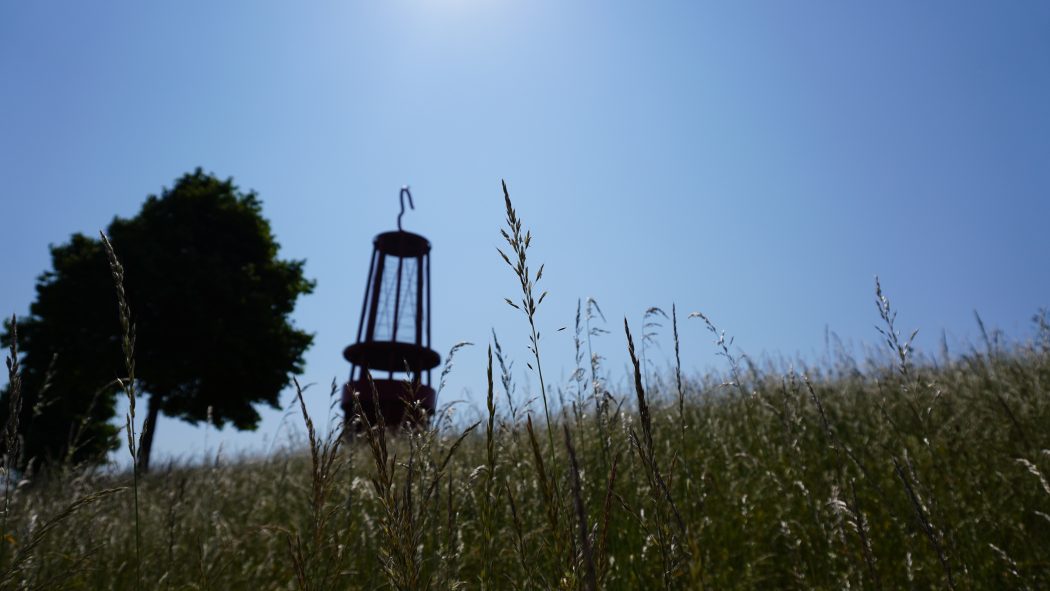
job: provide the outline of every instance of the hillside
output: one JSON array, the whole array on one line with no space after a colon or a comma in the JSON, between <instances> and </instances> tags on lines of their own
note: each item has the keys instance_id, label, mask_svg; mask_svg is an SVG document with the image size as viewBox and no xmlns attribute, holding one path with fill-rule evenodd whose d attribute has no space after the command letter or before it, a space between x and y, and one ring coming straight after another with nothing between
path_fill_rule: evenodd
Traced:
<instances>
[{"instance_id":1,"label":"hillside","mask_svg":"<svg viewBox=\"0 0 1050 591\"><path fill-rule=\"evenodd\" d=\"M887 343L896 363L859 362L844 356L830 365L783 372L758 369L726 348L727 373L677 385L676 375L652 376L649 392L636 372L634 390L601 396L603 381L579 375L577 399L546 423L539 402L511 414L504 391L513 381L497 356L489 381L489 417L464 431L445 416L428 431L400 436L360 435L350 444L317 433L307 417L308 449L282 449L269 457L160 468L136 484L130 475L69 469L11 488L0 553L3 588L104 589L584 588L1044 588L1050 585L1050 483L1050 397L1050 330L1041 316L1034 341L1006 346L993 341L961 358L914 362L909 345L897 338L886 301Z\"/></svg>"}]
</instances>

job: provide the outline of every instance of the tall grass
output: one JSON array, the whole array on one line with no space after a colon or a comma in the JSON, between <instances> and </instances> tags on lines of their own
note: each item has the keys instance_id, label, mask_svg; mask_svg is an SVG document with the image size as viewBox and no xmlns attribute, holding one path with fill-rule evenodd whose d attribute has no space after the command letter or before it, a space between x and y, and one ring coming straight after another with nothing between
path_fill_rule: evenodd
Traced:
<instances>
[{"instance_id":1,"label":"tall grass","mask_svg":"<svg viewBox=\"0 0 1050 591\"><path fill-rule=\"evenodd\" d=\"M194 466L170 464L148 475L71 467L53 477L39 475L21 484L4 471L7 494L0 543L0 589L425 589L1022 588L1050 588L1050 396L1050 325L1044 312L1035 317L1035 338L1010 344L996 337L962 355L923 358L899 332L889 298L877 283L875 302L886 343L872 359L856 359L841 351L825 363L787 368L759 364L734 349L731 338L702 313L679 325L677 306L670 307L675 368L671 376L651 375L625 319L622 340L632 363L629 392L609 392L595 337L601 312L591 299L578 316L573 409L553 409L541 378L542 416L514 400L513 362L494 337L489 349L484 419L465 429L440 412L429 428L393 435L385 424L365 425L353 440L343 438L339 422L317 427L296 387L305 432L301 442L260 457L244 457ZM505 192L511 248L532 346L527 367L540 373L538 304L525 250L532 239ZM679 338L710 338L727 363L724 373L690 378L680 369ZM640 345L654 337L655 307L643 317ZM118 304L126 341L134 342L127 302ZM5 454L17 452L17 424L5 433ZM10 351L8 369L17 388L18 353ZM134 420L129 417L129 453L135 454ZM587 373L592 404L582 404ZM132 347L127 347L129 379L133 374Z\"/></svg>"}]
</instances>

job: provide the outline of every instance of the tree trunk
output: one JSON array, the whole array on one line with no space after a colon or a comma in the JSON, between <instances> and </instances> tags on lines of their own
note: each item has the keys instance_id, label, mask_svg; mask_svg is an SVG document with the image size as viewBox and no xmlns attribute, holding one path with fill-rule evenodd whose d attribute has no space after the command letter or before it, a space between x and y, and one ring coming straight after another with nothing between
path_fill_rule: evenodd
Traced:
<instances>
[{"instance_id":1,"label":"tree trunk","mask_svg":"<svg viewBox=\"0 0 1050 591\"><path fill-rule=\"evenodd\" d=\"M160 406L160 399L156 394L149 396L146 421L144 423L138 452L139 473L148 473L150 457Z\"/></svg>"}]
</instances>

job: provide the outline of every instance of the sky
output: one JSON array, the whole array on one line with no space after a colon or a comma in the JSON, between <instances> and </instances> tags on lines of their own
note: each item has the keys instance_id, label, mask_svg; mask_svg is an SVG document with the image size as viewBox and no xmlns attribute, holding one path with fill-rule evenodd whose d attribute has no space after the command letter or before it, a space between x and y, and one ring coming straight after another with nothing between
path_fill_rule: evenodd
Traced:
<instances>
[{"instance_id":1,"label":"sky","mask_svg":"<svg viewBox=\"0 0 1050 591\"><path fill-rule=\"evenodd\" d=\"M425 235L432 243L434 346L442 355L458 341L476 344L460 350L438 404L453 402L464 421L483 409L485 352L493 328L513 361L521 399L538 388L528 367L527 323L503 298L519 296L517 280L496 253L504 217L501 178L533 238L529 261L546 266L539 288L550 292L538 313L543 371L555 388L566 385L574 368L573 323L579 298L599 301L610 333L595 340L614 384L626 377L625 316L637 334L647 307L702 312L734 338L734 350L756 357L820 360L830 330L857 349L878 345L873 279L878 274L906 332L919 328L918 347L935 353L943 336L958 353L979 338L974 313L1017 340L1032 335L1031 316L1050 302L1046 256L1050 248L1050 4L1043 2L659 2L519 0L426 0L283 2L3 2L0 14L0 313L27 315L37 276L50 266L48 248L77 232L93 234L198 166L259 194L285 258L303 259L318 288L295 309L294 324L316 335L303 374L310 413L329 417L328 384L348 375L341 351L354 339L373 235L396 227L399 187L410 185L417 209L404 215L404 228ZM154 445L156 457L192 460L218 452L264 452L299 430L289 389L254 433L209 430L161 417ZM701 322L681 318L682 358L688 376L724 366ZM667 323L648 352L659 370L674 356Z\"/></svg>"}]
</instances>

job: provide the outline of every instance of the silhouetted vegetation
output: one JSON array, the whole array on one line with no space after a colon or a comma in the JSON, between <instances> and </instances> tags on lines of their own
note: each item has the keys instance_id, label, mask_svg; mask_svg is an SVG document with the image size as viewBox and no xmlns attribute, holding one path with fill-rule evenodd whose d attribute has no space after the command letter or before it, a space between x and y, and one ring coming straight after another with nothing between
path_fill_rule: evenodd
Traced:
<instances>
[{"instance_id":1,"label":"silhouetted vegetation","mask_svg":"<svg viewBox=\"0 0 1050 591\"><path fill-rule=\"evenodd\" d=\"M103 241L75 233L67 244L51 247L52 268L39 277L29 316L18 321L19 350L23 351L21 391L22 461L97 462L118 445L120 432L112 424L117 393L125 385L148 397L139 461L147 469L158 413L195 423L208 420L219 427L229 422L239 429L254 429L260 420L254 404L278 405L279 393L290 383L290 375L302 372L302 356L313 337L291 325L289 318L298 296L311 292L314 284L303 276L303 262L277 259L278 247L255 193L240 191L231 180L221 180L197 170L178 179L173 187L147 199L135 218L115 218L106 231L120 262L112 271L121 273L121 315L115 314L114 283ZM7 419L9 390L0 401L0 418ZM2 340L9 345L12 335L10 324Z\"/></svg>"}]
</instances>

